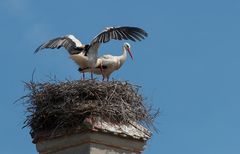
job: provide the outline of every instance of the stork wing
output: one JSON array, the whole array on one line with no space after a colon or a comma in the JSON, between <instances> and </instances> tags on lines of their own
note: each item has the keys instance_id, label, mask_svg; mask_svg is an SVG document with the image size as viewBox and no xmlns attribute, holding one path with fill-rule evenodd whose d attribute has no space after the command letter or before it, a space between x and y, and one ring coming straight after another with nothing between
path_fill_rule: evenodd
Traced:
<instances>
[{"instance_id":1,"label":"stork wing","mask_svg":"<svg viewBox=\"0 0 240 154\"><path fill-rule=\"evenodd\" d=\"M105 43L111 40L111 39L120 40L128 40L137 41L135 40L141 41L141 39L143 39L148 36L147 31L146 33L143 29L136 27L132 27L125 26L121 27L108 27L99 34L92 40L91 45L95 43Z\"/></svg>"},{"instance_id":2,"label":"stork wing","mask_svg":"<svg viewBox=\"0 0 240 154\"><path fill-rule=\"evenodd\" d=\"M76 38L72 35L67 35L65 36L56 38L49 41L45 43L44 43L38 47L35 51L35 53L39 51L40 50L47 48L55 49L54 48L60 49L59 48L63 47L71 53L74 49L82 46L82 43Z\"/></svg>"},{"instance_id":3,"label":"stork wing","mask_svg":"<svg viewBox=\"0 0 240 154\"><path fill-rule=\"evenodd\" d=\"M98 58L101 59L113 59L115 57L111 55L104 55L101 57Z\"/></svg>"},{"instance_id":4,"label":"stork wing","mask_svg":"<svg viewBox=\"0 0 240 154\"><path fill-rule=\"evenodd\" d=\"M102 61L102 66L107 67L105 68L109 67L109 66L114 64L115 62L111 59L106 59Z\"/></svg>"}]
</instances>

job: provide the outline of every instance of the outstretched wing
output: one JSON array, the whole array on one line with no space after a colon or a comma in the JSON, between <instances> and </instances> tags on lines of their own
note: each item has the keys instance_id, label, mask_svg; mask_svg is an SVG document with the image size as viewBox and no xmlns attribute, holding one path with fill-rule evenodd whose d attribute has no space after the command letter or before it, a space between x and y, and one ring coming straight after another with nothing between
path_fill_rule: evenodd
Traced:
<instances>
[{"instance_id":1,"label":"outstretched wing","mask_svg":"<svg viewBox=\"0 0 240 154\"><path fill-rule=\"evenodd\" d=\"M38 47L35 51L35 53L39 51L40 50L47 48L51 48L52 49L56 48L58 49L62 47L64 47L71 55L72 51L73 51L77 49L78 48L82 47L82 43L76 38L72 35L67 35L65 36L56 38L49 41L45 43L44 43Z\"/></svg>"},{"instance_id":2,"label":"outstretched wing","mask_svg":"<svg viewBox=\"0 0 240 154\"><path fill-rule=\"evenodd\" d=\"M146 32L142 29L137 27L133 27L124 26L120 27L108 27L99 34L92 40L91 45L95 44L96 43L105 43L111 40L111 39L120 40L129 40L136 41L136 40L140 41L146 37L148 36L147 32Z\"/></svg>"}]
</instances>

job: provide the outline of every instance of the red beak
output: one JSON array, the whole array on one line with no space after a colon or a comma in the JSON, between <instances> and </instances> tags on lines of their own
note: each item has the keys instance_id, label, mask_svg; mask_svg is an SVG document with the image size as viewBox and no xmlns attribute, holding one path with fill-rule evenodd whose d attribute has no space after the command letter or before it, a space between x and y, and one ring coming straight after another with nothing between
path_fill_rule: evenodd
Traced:
<instances>
[{"instance_id":1,"label":"red beak","mask_svg":"<svg viewBox=\"0 0 240 154\"><path fill-rule=\"evenodd\" d=\"M127 48L127 50L132 60L133 60L133 56L129 48Z\"/></svg>"}]
</instances>

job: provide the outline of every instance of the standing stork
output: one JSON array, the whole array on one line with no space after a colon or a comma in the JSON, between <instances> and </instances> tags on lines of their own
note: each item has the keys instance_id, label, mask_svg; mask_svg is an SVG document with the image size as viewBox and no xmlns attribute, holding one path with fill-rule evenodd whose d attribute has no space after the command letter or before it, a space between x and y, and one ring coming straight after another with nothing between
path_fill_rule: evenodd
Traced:
<instances>
[{"instance_id":1,"label":"standing stork","mask_svg":"<svg viewBox=\"0 0 240 154\"><path fill-rule=\"evenodd\" d=\"M109 78L112 73L116 70L120 69L120 68L124 63L126 61L127 55L127 51L133 61L133 57L130 49L131 47L129 43L124 43L124 45L122 47L122 55L118 56L106 55L104 55L98 58L97 61L96 66L92 69L94 74L102 74L103 78L103 82L106 77L107 81L109 81ZM79 68L79 71L83 73L86 72L90 72L91 70L91 68Z\"/></svg>"},{"instance_id":2,"label":"standing stork","mask_svg":"<svg viewBox=\"0 0 240 154\"><path fill-rule=\"evenodd\" d=\"M82 44L79 40L72 35L68 35L50 40L48 42L44 43L38 47L35 51L36 54L39 50L41 50L47 48L56 49L54 48L60 49L58 48L64 47L69 53L72 60L82 68L90 68L91 76L92 80L93 78L93 70L95 67L97 62L98 56L98 50L101 43L105 43L110 41L111 39L120 40L131 40L135 42L136 40L140 41L149 35L142 29L137 27L122 26L120 27L108 27L106 28L93 39L90 44L86 44L86 45ZM84 77L84 72L83 74L83 79Z\"/></svg>"}]
</instances>

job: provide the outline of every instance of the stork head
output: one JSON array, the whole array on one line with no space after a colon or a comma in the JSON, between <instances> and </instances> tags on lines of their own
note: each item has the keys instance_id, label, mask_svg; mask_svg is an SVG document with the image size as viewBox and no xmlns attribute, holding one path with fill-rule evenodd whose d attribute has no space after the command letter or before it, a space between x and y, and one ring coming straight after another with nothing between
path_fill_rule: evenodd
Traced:
<instances>
[{"instance_id":1,"label":"stork head","mask_svg":"<svg viewBox=\"0 0 240 154\"><path fill-rule=\"evenodd\" d=\"M130 49L131 47L129 43L125 42L123 47L127 50L132 60L133 60L133 56Z\"/></svg>"}]
</instances>

